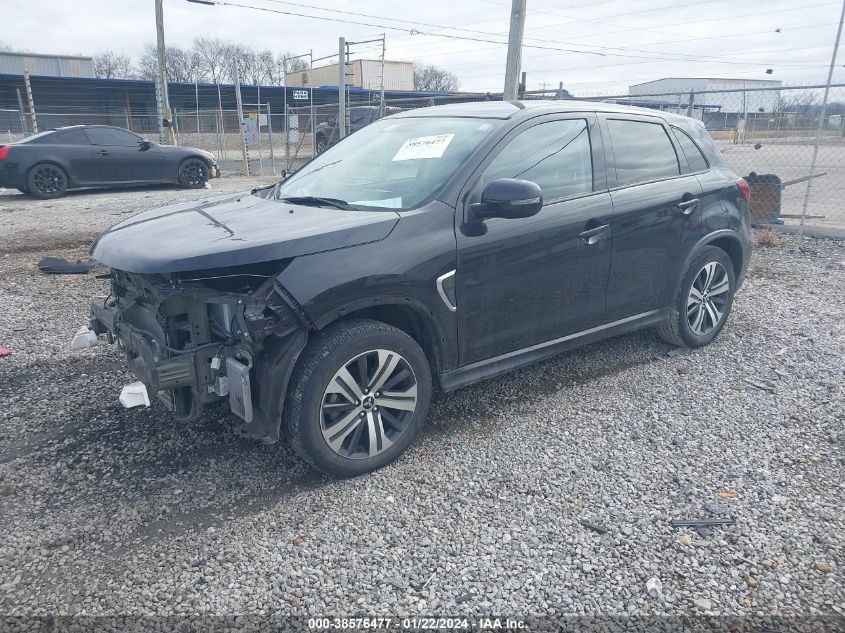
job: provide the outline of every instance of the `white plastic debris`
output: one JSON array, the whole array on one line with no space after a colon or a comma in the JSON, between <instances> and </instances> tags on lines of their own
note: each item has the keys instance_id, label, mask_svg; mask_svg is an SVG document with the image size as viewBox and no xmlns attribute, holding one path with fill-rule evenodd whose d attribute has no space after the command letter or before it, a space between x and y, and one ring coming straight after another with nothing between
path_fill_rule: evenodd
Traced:
<instances>
[{"instance_id":1,"label":"white plastic debris","mask_svg":"<svg viewBox=\"0 0 845 633\"><path fill-rule=\"evenodd\" d=\"M655 577L651 577L646 584L646 588L649 595L653 598L658 598L662 593L662 584L659 578Z\"/></svg>"},{"instance_id":2,"label":"white plastic debris","mask_svg":"<svg viewBox=\"0 0 845 633\"><path fill-rule=\"evenodd\" d=\"M77 350L95 346L98 344L98 338L95 332L86 326L84 326L77 331L72 340L71 345L71 350Z\"/></svg>"},{"instance_id":3,"label":"white plastic debris","mask_svg":"<svg viewBox=\"0 0 845 633\"><path fill-rule=\"evenodd\" d=\"M122 389L119 399L120 403L126 408L131 408L139 406L150 406L150 401L146 386L140 380L126 385Z\"/></svg>"},{"instance_id":4,"label":"white plastic debris","mask_svg":"<svg viewBox=\"0 0 845 633\"><path fill-rule=\"evenodd\" d=\"M205 186L206 189L212 189L212 186L210 182L206 181L204 186Z\"/></svg>"}]
</instances>

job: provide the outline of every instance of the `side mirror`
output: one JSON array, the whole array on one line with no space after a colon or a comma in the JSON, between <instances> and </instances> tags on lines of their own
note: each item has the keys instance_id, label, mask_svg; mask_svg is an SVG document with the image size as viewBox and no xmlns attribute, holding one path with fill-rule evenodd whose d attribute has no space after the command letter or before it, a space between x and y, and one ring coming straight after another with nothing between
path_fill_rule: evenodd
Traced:
<instances>
[{"instance_id":1,"label":"side mirror","mask_svg":"<svg viewBox=\"0 0 845 633\"><path fill-rule=\"evenodd\" d=\"M480 220L497 217L511 219L531 217L539 212L543 205L542 190L536 183L526 180L503 178L492 181L485 186L481 196L481 202L471 205L471 212Z\"/></svg>"},{"instance_id":2,"label":"side mirror","mask_svg":"<svg viewBox=\"0 0 845 633\"><path fill-rule=\"evenodd\" d=\"M149 140L145 139L141 139L143 140L139 141L139 146L142 151L145 151L151 148L152 144Z\"/></svg>"}]
</instances>

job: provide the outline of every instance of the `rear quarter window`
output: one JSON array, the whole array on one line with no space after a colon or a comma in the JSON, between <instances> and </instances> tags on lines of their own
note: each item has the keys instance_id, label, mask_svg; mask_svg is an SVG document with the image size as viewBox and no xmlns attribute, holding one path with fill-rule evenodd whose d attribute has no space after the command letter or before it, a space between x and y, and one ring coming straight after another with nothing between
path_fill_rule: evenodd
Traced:
<instances>
[{"instance_id":1,"label":"rear quarter window","mask_svg":"<svg viewBox=\"0 0 845 633\"><path fill-rule=\"evenodd\" d=\"M664 126L660 123L636 120L609 119L608 123L613 151L618 186L623 186L662 179L680 175L680 166L674 146Z\"/></svg>"},{"instance_id":2,"label":"rear quarter window","mask_svg":"<svg viewBox=\"0 0 845 633\"><path fill-rule=\"evenodd\" d=\"M709 169L709 164L703 152L688 134L679 128L673 127L672 129L685 156L692 172L701 172Z\"/></svg>"}]
</instances>

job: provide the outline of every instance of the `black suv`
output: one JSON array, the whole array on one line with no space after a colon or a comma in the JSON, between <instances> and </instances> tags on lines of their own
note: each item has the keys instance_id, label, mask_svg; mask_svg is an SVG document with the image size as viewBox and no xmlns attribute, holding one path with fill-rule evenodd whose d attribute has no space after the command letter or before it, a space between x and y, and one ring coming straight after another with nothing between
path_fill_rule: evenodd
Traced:
<instances>
[{"instance_id":1,"label":"black suv","mask_svg":"<svg viewBox=\"0 0 845 633\"><path fill-rule=\"evenodd\" d=\"M449 391L605 337L652 326L671 344L696 348L710 343L723 327L750 260L748 188L727 166L700 122L682 116L607 104L530 101L449 105L404 112L373 123L320 155L276 186L148 211L119 224L96 240L92 255L111 268L111 297L92 305L93 329L122 344L132 372L182 420L198 416L205 405L228 396L238 433L272 444L283 429L294 449L318 469L339 476L354 476L383 466L405 451L425 422L434 387Z\"/></svg>"},{"instance_id":2,"label":"black suv","mask_svg":"<svg viewBox=\"0 0 845 633\"><path fill-rule=\"evenodd\" d=\"M348 132L352 133L372 123L381 117L381 108L377 106L353 106L348 109ZM329 146L338 143L339 137L338 117L334 116L330 121L325 121L318 124L315 133L315 148L317 153L323 153ZM398 107L385 106L383 117L402 111Z\"/></svg>"}]
</instances>

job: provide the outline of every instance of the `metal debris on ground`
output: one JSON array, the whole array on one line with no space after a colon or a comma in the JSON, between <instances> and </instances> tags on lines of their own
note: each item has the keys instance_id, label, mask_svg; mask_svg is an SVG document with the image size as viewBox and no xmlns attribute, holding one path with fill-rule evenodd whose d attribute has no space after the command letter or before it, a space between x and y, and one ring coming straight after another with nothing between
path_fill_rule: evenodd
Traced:
<instances>
[{"instance_id":1,"label":"metal debris on ground","mask_svg":"<svg viewBox=\"0 0 845 633\"><path fill-rule=\"evenodd\" d=\"M684 519L672 520L671 523L673 527L706 527L730 525L733 525L737 522L732 518L717 518L713 519Z\"/></svg>"},{"instance_id":2,"label":"metal debris on ground","mask_svg":"<svg viewBox=\"0 0 845 633\"><path fill-rule=\"evenodd\" d=\"M47 274L85 274L101 265L97 261L92 259L85 262L79 261L72 263L62 258L50 257L46 257L38 262L38 269Z\"/></svg>"},{"instance_id":3,"label":"metal debris on ground","mask_svg":"<svg viewBox=\"0 0 845 633\"><path fill-rule=\"evenodd\" d=\"M586 520L581 520L580 524L584 527L600 534L605 534L609 531L608 528L600 525L598 525Z\"/></svg>"}]
</instances>

